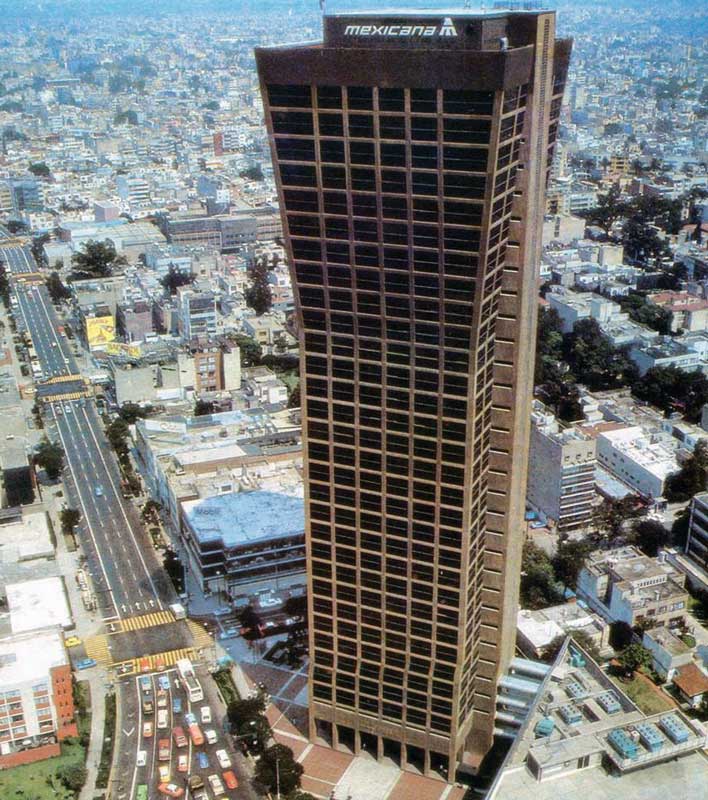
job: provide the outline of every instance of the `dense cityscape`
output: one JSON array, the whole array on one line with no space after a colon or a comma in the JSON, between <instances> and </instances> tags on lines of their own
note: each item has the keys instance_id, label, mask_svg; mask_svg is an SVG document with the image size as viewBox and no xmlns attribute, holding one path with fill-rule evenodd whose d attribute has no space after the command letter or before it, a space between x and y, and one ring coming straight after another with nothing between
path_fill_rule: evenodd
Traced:
<instances>
[{"instance_id":1,"label":"dense cityscape","mask_svg":"<svg viewBox=\"0 0 708 800\"><path fill-rule=\"evenodd\" d=\"M706 797L708 761L708 10L697 3L562 5L551 11L532 2L430 9L339 3L136 3L0 2L0 794L1 800L257 800L567 800L584 797L664 800L670 791Z\"/></svg>"}]
</instances>

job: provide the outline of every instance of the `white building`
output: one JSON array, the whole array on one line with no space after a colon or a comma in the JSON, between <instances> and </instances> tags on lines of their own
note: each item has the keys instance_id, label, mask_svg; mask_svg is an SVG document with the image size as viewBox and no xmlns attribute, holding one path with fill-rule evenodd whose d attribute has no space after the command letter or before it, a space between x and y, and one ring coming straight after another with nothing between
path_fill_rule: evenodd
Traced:
<instances>
[{"instance_id":1,"label":"white building","mask_svg":"<svg viewBox=\"0 0 708 800\"><path fill-rule=\"evenodd\" d=\"M597 459L599 464L640 495L650 498L657 498L663 495L666 477L679 469L674 452L658 434L647 435L639 425L600 432L597 436Z\"/></svg>"},{"instance_id":2,"label":"white building","mask_svg":"<svg viewBox=\"0 0 708 800\"><path fill-rule=\"evenodd\" d=\"M561 532L581 527L590 520L592 503L594 496L594 478L596 462L596 447L594 439L574 428L563 428L553 414L535 400L532 416L527 493L527 502L545 517L554 521Z\"/></svg>"}]
</instances>

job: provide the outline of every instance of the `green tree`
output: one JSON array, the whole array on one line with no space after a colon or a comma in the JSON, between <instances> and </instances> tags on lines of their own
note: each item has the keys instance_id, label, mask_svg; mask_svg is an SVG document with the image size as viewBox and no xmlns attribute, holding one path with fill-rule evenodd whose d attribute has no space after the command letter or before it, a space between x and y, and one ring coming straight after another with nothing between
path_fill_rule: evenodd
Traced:
<instances>
[{"instance_id":1,"label":"green tree","mask_svg":"<svg viewBox=\"0 0 708 800\"><path fill-rule=\"evenodd\" d=\"M642 552L651 557L656 557L660 549L668 545L670 541L670 533L663 524L656 520L646 519L635 523L632 528L632 541Z\"/></svg>"},{"instance_id":2,"label":"green tree","mask_svg":"<svg viewBox=\"0 0 708 800\"><path fill-rule=\"evenodd\" d=\"M171 296L175 295L179 287L192 284L195 280L195 276L190 272L186 272L178 269L171 264L167 272L160 281L162 286L168 291Z\"/></svg>"},{"instance_id":3,"label":"green tree","mask_svg":"<svg viewBox=\"0 0 708 800\"><path fill-rule=\"evenodd\" d=\"M646 510L638 496L634 495L629 495L623 498L617 499L611 498L606 500L596 507L593 517L593 523L595 530L595 539L604 540L611 544L622 534L626 523L644 514Z\"/></svg>"},{"instance_id":4,"label":"green tree","mask_svg":"<svg viewBox=\"0 0 708 800\"><path fill-rule=\"evenodd\" d=\"M127 459L129 450L128 439L130 434L129 427L125 420L120 417L117 417L109 423L106 428L106 437L120 459L123 460Z\"/></svg>"},{"instance_id":5,"label":"green tree","mask_svg":"<svg viewBox=\"0 0 708 800\"><path fill-rule=\"evenodd\" d=\"M707 478L708 474L708 440L702 439L697 442L692 453L684 463L679 471L670 475L666 478L664 496L670 502L684 502L690 500L694 495L704 491L708 488Z\"/></svg>"},{"instance_id":6,"label":"green tree","mask_svg":"<svg viewBox=\"0 0 708 800\"><path fill-rule=\"evenodd\" d=\"M272 294L270 285L268 281L268 270L267 263L257 261L251 272L249 288L245 291L246 302L256 313L259 316L269 311L272 306Z\"/></svg>"},{"instance_id":7,"label":"green tree","mask_svg":"<svg viewBox=\"0 0 708 800\"><path fill-rule=\"evenodd\" d=\"M216 407L215 402L198 399L195 404L194 409L194 417L205 416L213 414L216 412Z\"/></svg>"},{"instance_id":8,"label":"green tree","mask_svg":"<svg viewBox=\"0 0 708 800\"><path fill-rule=\"evenodd\" d=\"M30 163L28 170L34 175L40 177L50 177L51 172L48 166L45 162Z\"/></svg>"},{"instance_id":9,"label":"green tree","mask_svg":"<svg viewBox=\"0 0 708 800\"><path fill-rule=\"evenodd\" d=\"M71 792L78 793L83 787L86 781L87 775L87 770L83 764L73 763L69 763L60 766L57 771L57 776L62 784Z\"/></svg>"},{"instance_id":10,"label":"green tree","mask_svg":"<svg viewBox=\"0 0 708 800\"><path fill-rule=\"evenodd\" d=\"M636 671L642 667L648 667L651 663L651 653L639 643L633 643L626 646L621 652L617 660L619 665L627 677L631 676Z\"/></svg>"},{"instance_id":11,"label":"green tree","mask_svg":"<svg viewBox=\"0 0 708 800\"><path fill-rule=\"evenodd\" d=\"M242 367L260 366L263 355L261 346L252 338L244 334L237 334L230 337L237 345L240 350L240 361Z\"/></svg>"},{"instance_id":12,"label":"green tree","mask_svg":"<svg viewBox=\"0 0 708 800\"><path fill-rule=\"evenodd\" d=\"M557 311L552 308L542 308L539 314L537 326L535 377L535 384L539 385L556 379L558 366L563 357L563 340L562 321Z\"/></svg>"},{"instance_id":13,"label":"green tree","mask_svg":"<svg viewBox=\"0 0 708 800\"><path fill-rule=\"evenodd\" d=\"M38 236L33 237L31 245L31 251L34 258L38 265L43 266L48 266L48 264L44 249L44 245L49 242L51 237L47 232Z\"/></svg>"},{"instance_id":14,"label":"green tree","mask_svg":"<svg viewBox=\"0 0 708 800\"><path fill-rule=\"evenodd\" d=\"M184 592L184 567L182 561L174 550L169 548L164 552L163 563L163 568L172 582L178 594Z\"/></svg>"},{"instance_id":15,"label":"green tree","mask_svg":"<svg viewBox=\"0 0 708 800\"><path fill-rule=\"evenodd\" d=\"M301 404L300 383L298 382L289 393L287 402L288 408L299 408Z\"/></svg>"},{"instance_id":16,"label":"green tree","mask_svg":"<svg viewBox=\"0 0 708 800\"><path fill-rule=\"evenodd\" d=\"M659 235L657 231L651 224L637 217L632 217L624 223L622 230L622 240L625 256L631 261L644 266L651 260L660 259L668 255L669 251L666 242Z\"/></svg>"},{"instance_id":17,"label":"green tree","mask_svg":"<svg viewBox=\"0 0 708 800\"><path fill-rule=\"evenodd\" d=\"M690 507L687 506L674 516L671 532L671 542L672 546L680 550L684 550L687 542L690 520Z\"/></svg>"},{"instance_id":18,"label":"green tree","mask_svg":"<svg viewBox=\"0 0 708 800\"><path fill-rule=\"evenodd\" d=\"M593 548L592 542L585 540L566 540L560 542L556 553L551 560L556 579L566 588L572 588L576 586L578 576Z\"/></svg>"},{"instance_id":19,"label":"green tree","mask_svg":"<svg viewBox=\"0 0 708 800\"><path fill-rule=\"evenodd\" d=\"M35 457L35 463L40 467L44 469L47 475L50 480L56 480L59 476L63 466L64 452L62 448L58 443L52 442L45 438L39 445Z\"/></svg>"},{"instance_id":20,"label":"green tree","mask_svg":"<svg viewBox=\"0 0 708 800\"><path fill-rule=\"evenodd\" d=\"M260 693L253 696L233 701L227 705L227 716L232 726L241 727L259 719L265 713L265 699Z\"/></svg>"},{"instance_id":21,"label":"green tree","mask_svg":"<svg viewBox=\"0 0 708 800\"><path fill-rule=\"evenodd\" d=\"M0 260L0 297L7 308L9 304L10 286L7 269L4 261Z\"/></svg>"},{"instance_id":22,"label":"green tree","mask_svg":"<svg viewBox=\"0 0 708 800\"><path fill-rule=\"evenodd\" d=\"M63 508L60 513L60 520L63 534L72 534L74 528L80 523L81 517L81 513L79 510L72 508Z\"/></svg>"},{"instance_id":23,"label":"green tree","mask_svg":"<svg viewBox=\"0 0 708 800\"><path fill-rule=\"evenodd\" d=\"M71 298L72 294L71 290L63 283L58 273L54 270L48 277L45 282L52 301L58 303Z\"/></svg>"},{"instance_id":24,"label":"green tree","mask_svg":"<svg viewBox=\"0 0 708 800\"><path fill-rule=\"evenodd\" d=\"M584 215L588 223L600 227L608 238L614 224L626 215L627 211L627 204L621 200L621 193L616 187L612 187L607 194L598 196L598 206L588 210Z\"/></svg>"},{"instance_id":25,"label":"green tree","mask_svg":"<svg viewBox=\"0 0 708 800\"><path fill-rule=\"evenodd\" d=\"M119 256L112 241L108 240L101 241L89 240L83 245L83 249L72 256L72 264L76 273L81 276L92 277L103 277L110 276L115 268L126 265L127 261L124 256Z\"/></svg>"},{"instance_id":26,"label":"green tree","mask_svg":"<svg viewBox=\"0 0 708 800\"><path fill-rule=\"evenodd\" d=\"M631 319L652 329L663 335L670 335L672 317L671 312L647 301L643 293L632 291L627 296L619 298L619 303L623 311L628 313Z\"/></svg>"},{"instance_id":27,"label":"green tree","mask_svg":"<svg viewBox=\"0 0 708 800\"><path fill-rule=\"evenodd\" d=\"M239 176L249 180L257 181L262 182L265 178L263 171L260 165L258 164L245 169L247 170L240 171Z\"/></svg>"},{"instance_id":28,"label":"green tree","mask_svg":"<svg viewBox=\"0 0 708 800\"><path fill-rule=\"evenodd\" d=\"M627 348L615 348L602 331L597 321L593 318L586 318L576 322L571 333L565 335L563 345L565 359L577 380L592 390L605 390L633 384L638 374L636 367L629 357Z\"/></svg>"},{"instance_id":29,"label":"green tree","mask_svg":"<svg viewBox=\"0 0 708 800\"><path fill-rule=\"evenodd\" d=\"M258 633L258 629L261 624L261 618L253 606L249 604L249 605L242 609L239 615L239 620L243 628L247 629L249 631Z\"/></svg>"},{"instance_id":30,"label":"green tree","mask_svg":"<svg viewBox=\"0 0 708 800\"><path fill-rule=\"evenodd\" d=\"M258 784L272 794L278 791L282 794L288 794L300 786L301 775L304 771L303 766L295 760L291 749L281 744L275 744L265 750L257 764L255 772L255 777Z\"/></svg>"},{"instance_id":31,"label":"green tree","mask_svg":"<svg viewBox=\"0 0 708 800\"><path fill-rule=\"evenodd\" d=\"M563 595L556 581L554 570L551 560L547 553L532 542L527 541L523 547L520 589L520 600L522 607L534 609L541 608L561 602Z\"/></svg>"},{"instance_id":32,"label":"green tree","mask_svg":"<svg viewBox=\"0 0 708 800\"><path fill-rule=\"evenodd\" d=\"M119 416L129 425L133 425L138 419L147 417L151 410L152 410L150 406L145 407L133 402L126 402L121 407L119 411Z\"/></svg>"}]
</instances>

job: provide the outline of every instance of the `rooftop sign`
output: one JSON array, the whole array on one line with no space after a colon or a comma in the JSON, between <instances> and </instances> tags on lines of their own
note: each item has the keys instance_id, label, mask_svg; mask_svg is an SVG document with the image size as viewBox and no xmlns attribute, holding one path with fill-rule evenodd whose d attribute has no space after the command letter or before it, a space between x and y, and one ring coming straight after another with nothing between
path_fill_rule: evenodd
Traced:
<instances>
[{"instance_id":1,"label":"rooftop sign","mask_svg":"<svg viewBox=\"0 0 708 800\"><path fill-rule=\"evenodd\" d=\"M373 37L377 36L388 37L457 37L458 33L450 17L445 17L439 25L401 24L348 24L344 31L344 36Z\"/></svg>"}]
</instances>

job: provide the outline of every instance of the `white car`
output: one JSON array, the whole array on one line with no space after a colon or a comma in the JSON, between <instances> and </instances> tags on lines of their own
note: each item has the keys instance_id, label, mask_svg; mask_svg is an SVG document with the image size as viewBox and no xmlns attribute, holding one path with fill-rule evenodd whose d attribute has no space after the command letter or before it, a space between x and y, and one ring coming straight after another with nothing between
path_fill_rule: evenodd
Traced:
<instances>
[{"instance_id":1,"label":"white car","mask_svg":"<svg viewBox=\"0 0 708 800\"><path fill-rule=\"evenodd\" d=\"M204 732L206 740L208 744L212 745L216 743L218 739L218 737L215 730L211 729L208 729Z\"/></svg>"},{"instance_id":2,"label":"white car","mask_svg":"<svg viewBox=\"0 0 708 800\"><path fill-rule=\"evenodd\" d=\"M212 720L211 710L209 705L200 707L201 724L210 724Z\"/></svg>"},{"instance_id":3,"label":"white car","mask_svg":"<svg viewBox=\"0 0 708 800\"><path fill-rule=\"evenodd\" d=\"M147 750L139 750L138 753L136 763L138 767L144 767L147 762Z\"/></svg>"},{"instance_id":4,"label":"white car","mask_svg":"<svg viewBox=\"0 0 708 800\"><path fill-rule=\"evenodd\" d=\"M220 779L217 774L213 774L208 776L208 780L214 794L216 798L225 795L225 790L223 785Z\"/></svg>"},{"instance_id":5,"label":"white car","mask_svg":"<svg viewBox=\"0 0 708 800\"><path fill-rule=\"evenodd\" d=\"M220 749L222 750L217 750L215 754L217 758L219 765L222 770L227 770L232 766L231 761L225 749Z\"/></svg>"}]
</instances>

